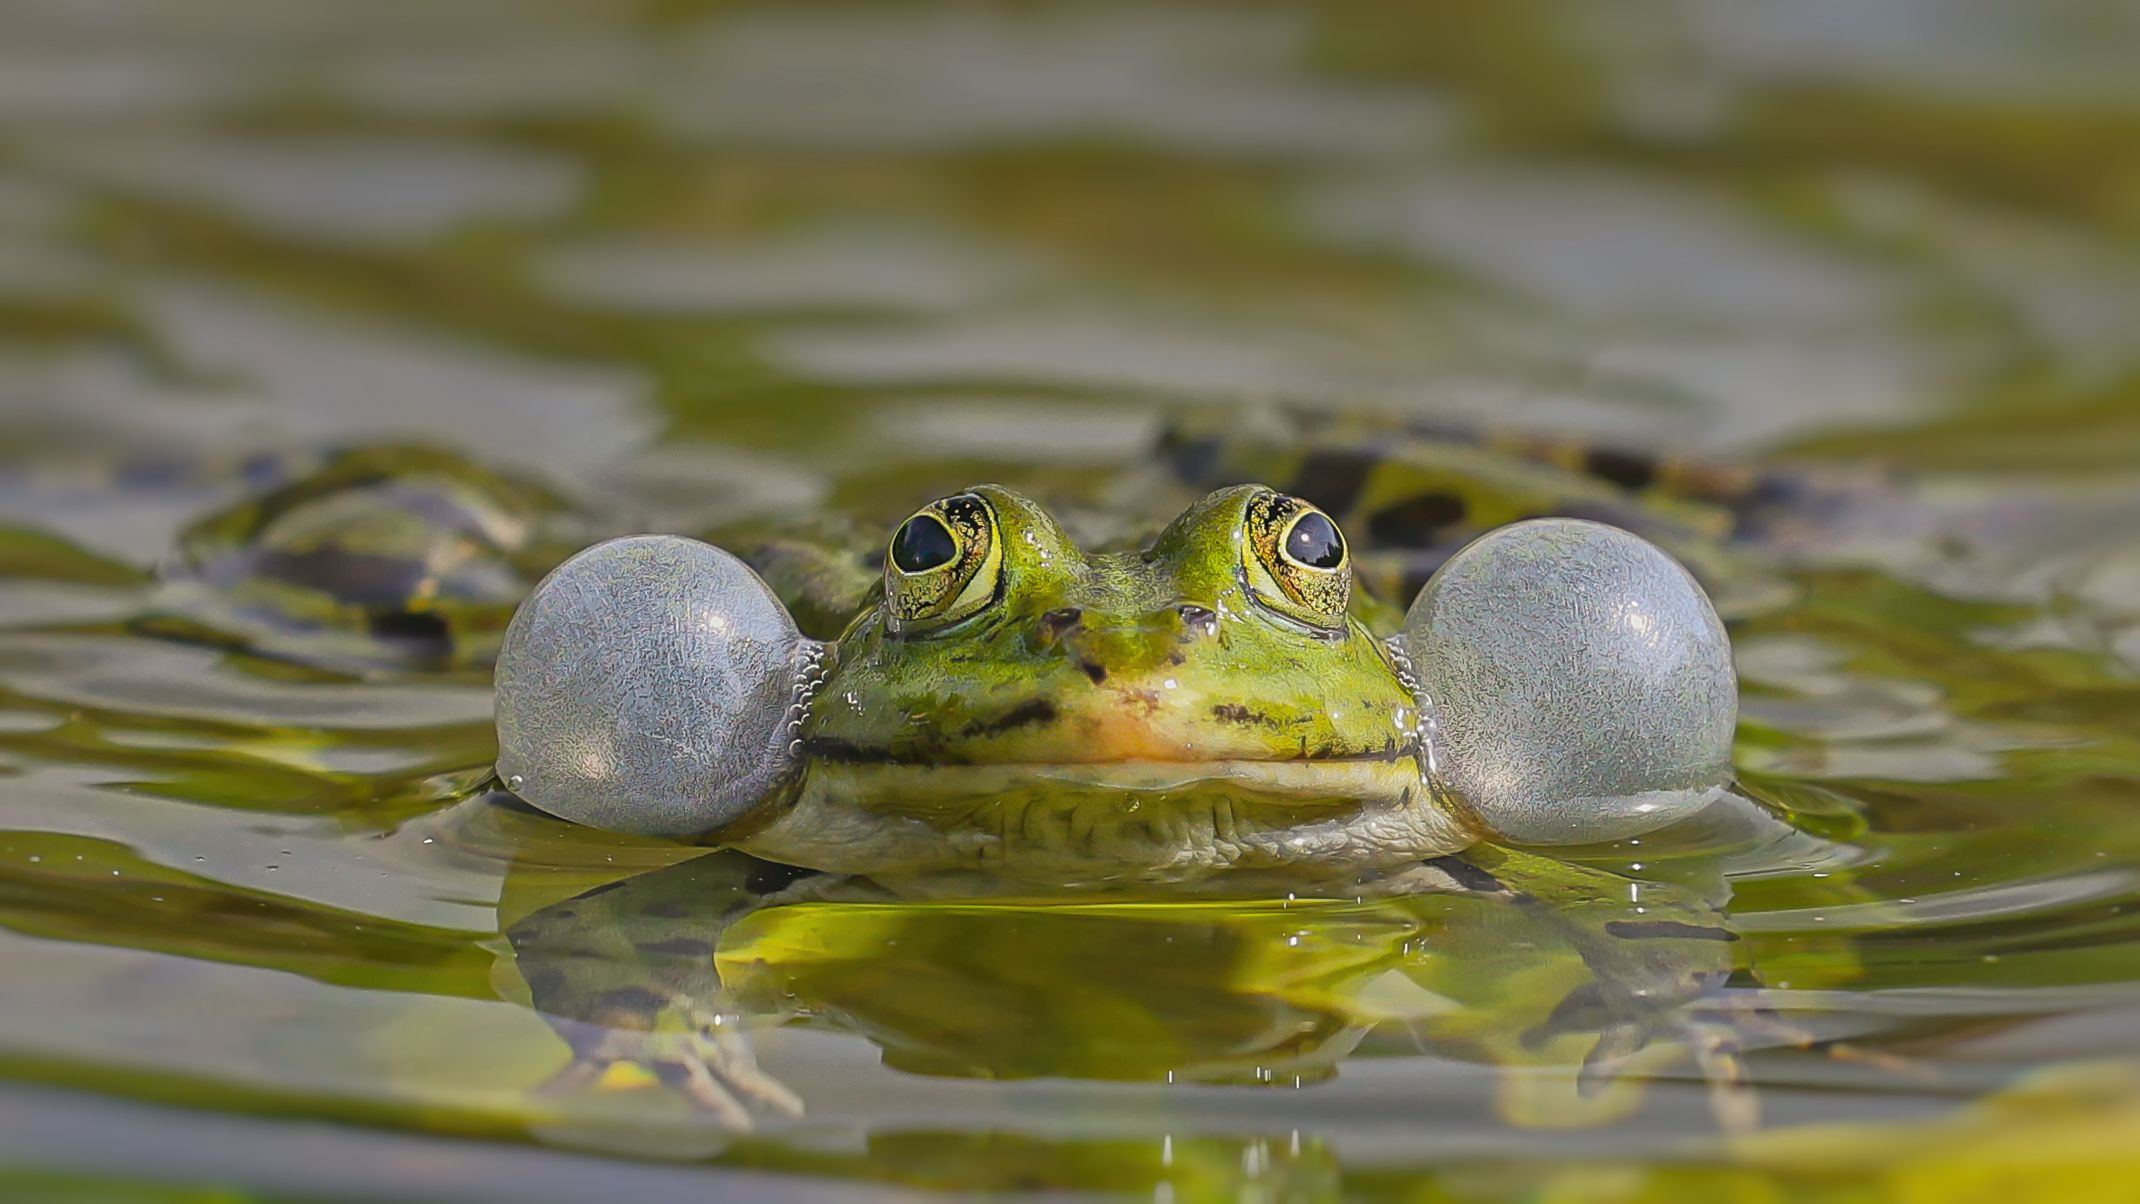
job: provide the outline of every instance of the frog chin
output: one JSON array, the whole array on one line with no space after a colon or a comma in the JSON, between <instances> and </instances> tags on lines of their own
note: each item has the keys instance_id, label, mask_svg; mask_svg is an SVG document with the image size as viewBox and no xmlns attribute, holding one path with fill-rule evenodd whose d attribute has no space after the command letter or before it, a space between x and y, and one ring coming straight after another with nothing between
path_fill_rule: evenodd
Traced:
<instances>
[{"instance_id":1,"label":"frog chin","mask_svg":"<svg viewBox=\"0 0 2140 1204\"><path fill-rule=\"evenodd\" d=\"M1235 808L1243 815L1284 813L1289 816L1386 813L1427 809L1446 811L1428 786L1419 759L1410 755L1330 759L1231 759L929 765L887 763L815 765L805 774L798 803L883 816L918 817L932 823L999 809L1007 799L1022 807L1072 811L1099 823L1140 813L1161 814L1183 805Z\"/></svg>"},{"instance_id":2,"label":"frog chin","mask_svg":"<svg viewBox=\"0 0 2140 1204\"><path fill-rule=\"evenodd\" d=\"M1410 755L1380 755L1315 758L1130 759L1111 761L979 765L928 768L932 775L955 769L978 780L1015 778L1137 793L1163 793L1208 783L1225 782L1256 793L1304 797L1344 797L1370 801L1388 797L1392 785L1400 792L1422 783L1417 759Z\"/></svg>"},{"instance_id":3,"label":"frog chin","mask_svg":"<svg viewBox=\"0 0 2140 1204\"><path fill-rule=\"evenodd\" d=\"M1418 757L1402 753L1354 758L939 764L846 761L811 763L784 806L732 840L752 854L835 872L875 874L982 868L1045 880L1081 880L1094 874L1128 880L1173 881L1240 866L1368 867L1457 851L1481 838L1466 816L1429 789Z\"/></svg>"}]
</instances>

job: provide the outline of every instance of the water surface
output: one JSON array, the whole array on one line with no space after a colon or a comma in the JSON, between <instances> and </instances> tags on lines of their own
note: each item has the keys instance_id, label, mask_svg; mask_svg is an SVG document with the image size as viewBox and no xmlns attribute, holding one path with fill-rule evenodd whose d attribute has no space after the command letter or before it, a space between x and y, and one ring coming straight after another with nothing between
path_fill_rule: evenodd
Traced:
<instances>
[{"instance_id":1,"label":"water surface","mask_svg":"<svg viewBox=\"0 0 2140 1204\"><path fill-rule=\"evenodd\" d=\"M291 1197L536 1197L811 1184L1276 1199L2076 1198L2129 1177L2140 1118L2140 549L2140 159L2140 14L2118 3L1620 4L810 6L436 0L347 5L19 3L0 14L0 847L0 1057L18 1113L78 1116L73 1142L4 1146L26 1192L185 1192L224 1184ZM886 923L910 951L875 963L791 918L758 924L738 949L812 949L815 990L873 1000L762 1035L761 1058L812 1110L738 1139L652 1086L564 1116L529 1101L569 1052L525 1002L502 930L530 911L692 853L467 804L492 755L482 674L337 674L134 626L177 532L305 449L415 439L540 476L615 527L684 531L846 507L880 522L975 478L1071 485L1138 461L1171 412L1273 401L1369 408L1735 460L1813 460L1900 473L1909 507L1858 513L1779 553L1788 589L1733 622L1746 694L1739 757L1745 789L1812 835L1734 845L1735 1001L1863 1056L1770 1045L1750 1059L1767 1127L1727 1139L1684 1063L1583 1097L1565 1065L1505 1075L1514 1046L1434 1029L1435 1003L1376 976L1418 931L1372 905L1122 915L833 913L846 937ZM342 1177L370 1149L450 1167L434 1179ZM1596 849L1608 868L1671 877L1670 857ZM339 1121L332 1142L245 1117Z\"/></svg>"}]
</instances>

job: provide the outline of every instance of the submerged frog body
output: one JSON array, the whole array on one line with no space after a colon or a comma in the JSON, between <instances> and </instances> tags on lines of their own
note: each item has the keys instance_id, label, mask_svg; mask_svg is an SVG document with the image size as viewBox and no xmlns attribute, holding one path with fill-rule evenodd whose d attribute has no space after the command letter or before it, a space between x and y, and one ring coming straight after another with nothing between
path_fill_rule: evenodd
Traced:
<instances>
[{"instance_id":1,"label":"submerged frog body","mask_svg":"<svg viewBox=\"0 0 2140 1204\"><path fill-rule=\"evenodd\" d=\"M515 974L576 1055L540 1093L562 1107L613 1100L618 1065L649 1069L729 1127L750 1127L753 1111L798 1112L803 1102L758 1065L744 1036L747 1027L795 1018L868 1038L891 1067L908 1073L1003 1080L1036 1077L1301 1087L1331 1078L1357 1048L1498 1066L1492 1106L1509 1124L1561 1128L1620 1120L1640 1104L1639 1078L1691 1058L1700 1067L1721 1124L1752 1124L1755 1100L1740 1085L1735 1056L1743 1046L1803 1041L1774 1023L1750 1022L1727 988L1738 940L1727 919L1689 890L1648 883L1632 901L1625 878L1546 857L1486 849L1425 862L1411 892L1376 898L1064 905L1023 900L916 904L868 879L808 874L726 850L627 878L513 917L507 927ZM507 908L521 889L542 895L547 876L533 868L507 884Z\"/></svg>"},{"instance_id":2,"label":"submerged frog body","mask_svg":"<svg viewBox=\"0 0 2140 1204\"><path fill-rule=\"evenodd\" d=\"M164 568L154 614L141 624L152 632L237 640L254 649L334 669L477 670L490 664L514 607L533 583L570 550L572 520L561 499L532 483L482 467L445 451L413 445L381 445L342 451L247 503L205 518L184 530Z\"/></svg>"}]
</instances>

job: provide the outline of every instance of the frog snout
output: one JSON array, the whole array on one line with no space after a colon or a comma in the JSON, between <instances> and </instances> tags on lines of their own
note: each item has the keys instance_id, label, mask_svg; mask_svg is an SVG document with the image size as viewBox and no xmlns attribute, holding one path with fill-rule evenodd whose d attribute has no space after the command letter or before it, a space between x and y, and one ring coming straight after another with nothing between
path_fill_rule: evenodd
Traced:
<instances>
[{"instance_id":1,"label":"frog snout","mask_svg":"<svg viewBox=\"0 0 2140 1204\"><path fill-rule=\"evenodd\" d=\"M1219 619L1213 609L1193 604L1175 604L1150 612L1128 616L1097 614L1080 607L1063 607L1043 613L1036 622L1035 642L1038 647L1058 651L1097 686L1118 675L1148 671L1167 663L1180 664L1180 646L1216 634Z\"/></svg>"}]
</instances>

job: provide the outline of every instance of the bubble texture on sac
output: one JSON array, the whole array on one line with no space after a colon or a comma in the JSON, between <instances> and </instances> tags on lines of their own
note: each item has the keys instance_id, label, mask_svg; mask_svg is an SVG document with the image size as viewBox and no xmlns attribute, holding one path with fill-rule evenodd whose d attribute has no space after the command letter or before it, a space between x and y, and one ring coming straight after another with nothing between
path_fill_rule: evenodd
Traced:
<instances>
[{"instance_id":1,"label":"bubble texture on sac","mask_svg":"<svg viewBox=\"0 0 2140 1204\"><path fill-rule=\"evenodd\" d=\"M576 822L620 832L672 836L711 831L753 807L792 766L792 720L820 646L804 638L772 591L740 560L719 548L677 536L651 535L613 540L583 551L555 569L519 607L506 633L496 668L498 771L506 785L535 807Z\"/></svg>"},{"instance_id":2,"label":"bubble texture on sac","mask_svg":"<svg viewBox=\"0 0 2140 1204\"><path fill-rule=\"evenodd\" d=\"M1738 692L1728 638L1703 589L1673 557L1636 535L1596 522L1550 517L1492 531L1455 554L1417 597L1406 619L1404 638L1419 680L1438 783L1458 795L1503 840L1536 844L1577 844L1635 836L1684 817L1713 801L1729 783Z\"/></svg>"}]
</instances>

